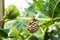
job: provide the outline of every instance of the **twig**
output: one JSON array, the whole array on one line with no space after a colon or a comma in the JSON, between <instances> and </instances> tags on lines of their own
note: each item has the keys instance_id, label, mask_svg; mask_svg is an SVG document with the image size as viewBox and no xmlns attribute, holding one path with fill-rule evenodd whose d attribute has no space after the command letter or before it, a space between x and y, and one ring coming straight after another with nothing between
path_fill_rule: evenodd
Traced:
<instances>
[{"instance_id":1,"label":"twig","mask_svg":"<svg viewBox=\"0 0 60 40\"><path fill-rule=\"evenodd\" d=\"M31 20L33 18L25 17L18 17L15 19L12 20ZM36 18L37 20L44 21L49 21L53 19L49 18ZM5 20L7 19L3 20L6 22L10 20L9 19Z\"/></svg>"},{"instance_id":2,"label":"twig","mask_svg":"<svg viewBox=\"0 0 60 40\"><path fill-rule=\"evenodd\" d=\"M31 33L30 36L25 40L29 40L29 39L32 35Z\"/></svg>"},{"instance_id":3,"label":"twig","mask_svg":"<svg viewBox=\"0 0 60 40\"><path fill-rule=\"evenodd\" d=\"M31 20L33 18L25 17L18 17L14 20ZM36 18L37 20L41 20L42 22L42 20L47 21L53 20L50 18Z\"/></svg>"}]
</instances>

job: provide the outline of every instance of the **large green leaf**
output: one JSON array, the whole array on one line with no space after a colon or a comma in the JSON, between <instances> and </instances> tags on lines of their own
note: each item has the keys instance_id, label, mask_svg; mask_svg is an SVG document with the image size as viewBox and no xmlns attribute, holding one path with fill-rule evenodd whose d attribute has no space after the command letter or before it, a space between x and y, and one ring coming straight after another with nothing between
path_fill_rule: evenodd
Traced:
<instances>
[{"instance_id":1,"label":"large green leaf","mask_svg":"<svg viewBox=\"0 0 60 40\"><path fill-rule=\"evenodd\" d=\"M59 13L60 8L59 4L60 6L60 0L49 0L49 8L48 6L49 9L47 15L48 13L49 17L53 18L60 17L60 11Z\"/></svg>"},{"instance_id":2,"label":"large green leaf","mask_svg":"<svg viewBox=\"0 0 60 40\"><path fill-rule=\"evenodd\" d=\"M33 0L34 7L39 11L44 14L48 17L47 10L48 12L48 4L49 0L44 0L46 1L42 0Z\"/></svg>"},{"instance_id":3,"label":"large green leaf","mask_svg":"<svg viewBox=\"0 0 60 40\"><path fill-rule=\"evenodd\" d=\"M53 18L60 17L60 13L59 9L60 11L60 5L59 7L60 3L60 0L47 0L49 1L45 0L48 2L43 2L43 0L33 0L35 8L46 15L47 15L51 18Z\"/></svg>"}]
</instances>

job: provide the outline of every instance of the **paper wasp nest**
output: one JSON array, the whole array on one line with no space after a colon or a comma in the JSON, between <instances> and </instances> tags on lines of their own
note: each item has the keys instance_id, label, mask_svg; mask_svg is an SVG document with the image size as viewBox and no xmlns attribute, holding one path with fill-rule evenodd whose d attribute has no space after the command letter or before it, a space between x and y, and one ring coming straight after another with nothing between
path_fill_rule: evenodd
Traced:
<instances>
[{"instance_id":1,"label":"paper wasp nest","mask_svg":"<svg viewBox=\"0 0 60 40\"><path fill-rule=\"evenodd\" d=\"M36 21L35 17L29 24L27 30L28 28L28 32L29 31L32 33L36 32L39 28L39 27L36 22Z\"/></svg>"}]
</instances>

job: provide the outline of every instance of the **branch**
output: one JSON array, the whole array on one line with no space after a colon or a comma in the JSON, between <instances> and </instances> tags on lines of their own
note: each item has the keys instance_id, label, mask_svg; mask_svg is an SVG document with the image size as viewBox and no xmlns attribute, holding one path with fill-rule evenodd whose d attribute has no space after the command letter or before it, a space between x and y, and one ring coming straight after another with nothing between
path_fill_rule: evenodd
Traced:
<instances>
[{"instance_id":1,"label":"branch","mask_svg":"<svg viewBox=\"0 0 60 40\"><path fill-rule=\"evenodd\" d=\"M13 20L31 20L33 18L25 17L17 17L17 18ZM49 21L53 19L50 18L37 18L35 19L40 20L43 21L41 20L45 21Z\"/></svg>"},{"instance_id":2,"label":"branch","mask_svg":"<svg viewBox=\"0 0 60 40\"><path fill-rule=\"evenodd\" d=\"M56 18L53 19L56 20L60 19L60 17L58 17Z\"/></svg>"},{"instance_id":3,"label":"branch","mask_svg":"<svg viewBox=\"0 0 60 40\"><path fill-rule=\"evenodd\" d=\"M15 19L12 20L32 20L32 18L26 17L18 17ZM49 18L36 18L37 20L44 21L49 21L53 19ZM10 21L9 19L6 19L4 20L5 22Z\"/></svg>"}]
</instances>

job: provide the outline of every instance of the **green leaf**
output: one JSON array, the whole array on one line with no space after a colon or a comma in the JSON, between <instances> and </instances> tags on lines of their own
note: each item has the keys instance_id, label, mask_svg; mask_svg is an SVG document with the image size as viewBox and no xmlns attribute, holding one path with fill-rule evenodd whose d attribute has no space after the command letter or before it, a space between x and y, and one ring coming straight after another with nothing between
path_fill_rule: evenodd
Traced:
<instances>
[{"instance_id":1,"label":"green leaf","mask_svg":"<svg viewBox=\"0 0 60 40\"><path fill-rule=\"evenodd\" d=\"M45 35L46 35L44 40L50 40L48 39L53 40L60 40L60 22L55 22L52 26L51 24L47 31Z\"/></svg>"},{"instance_id":2,"label":"green leaf","mask_svg":"<svg viewBox=\"0 0 60 40\"><path fill-rule=\"evenodd\" d=\"M25 8L25 12L23 16L24 17L31 17L35 16L37 12L34 10L36 10L34 6L32 4L31 6L26 9Z\"/></svg>"},{"instance_id":3,"label":"green leaf","mask_svg":"<svg viewBox=\"0 0 60 40\"><path fill-rule=\"evenodd\" d=\"M55 14L54 17L57 18L55 17L60 17L60 2L59 2L55 10Z\"/></svg>"},{"instance_id":4,"label":"green leaf","mask_svg":"<svg viewBox=\"0 0 60 40\"><path fill-rule=\"evenodd\" d=\"M43 12L44 8L43 7L43 0L33 0L34 4L34 5L37 9L38 10L42 12Z\"/></svg>"},{"instance_id":5,"label":"green leaf","mask_svg":"<svg viewBox=\"0 0 60 40\"><path fill-rule=\"evenodd\" d=\"M4 29L4 30L7 34L9 31L9 29Z\"/></svg>"},{"instance_id":6,"label":"green leaf","mask_svg":"<svg viewBox=\"0 0 60 40\"><path fill-rule=\"evenodd\" d=\"M54 24L54 21L51 21L47 22L43 25L45 25L44 30L44 40L48 39L47 38L47 31L50 25Z\"/></svg>"},{"instance_id":7,"label":"green leaf","mask_svg":"<svg viewBox=\"0 0 60 40\"><path fill-rule=\"evenodd\" d=\"M5 30L0 28L0 36L5 37L5 38L8 37L7 31L6 33Z\"/></svg>"},{"instance_id":8,"label":"green leaf","mask_svg":"<svg viewBox=\"0 0 60 40\"><path fill-rule=\"evenodd\" d=\"M48 17L47 13L48 9L48 1L50 0L43 1L45 0L33 0L33 4L36 9L37 10L44 14Z\"/></svg>"},{"instance_id":9,"label":"green leaf","mask_svg":"<svg viewBox=\"0 0 60 40\"><path fill-rule=\"evenodd\" d=\"M32 35L29 39L30 40L39 40L36 36Z\"/></svg>"},{"instance_id":10,"label":"green leaf","mask_svg":"<svg viewBox=\"0 0 60 40\"><path fill-rule=\"evenodd\" d=\"M49 0L49 7L48 8L49 9L47 14L49 15L50 18L54 18L57 17L57 15L60 15L60 13L57 11L60 10L60 6L58 7L59 4L60 4L59 2L60 2L60 0ZM59 9L58 9L59 8ZM60 17L60 16L59 17Z\"/></svg>"}]
</instances>

